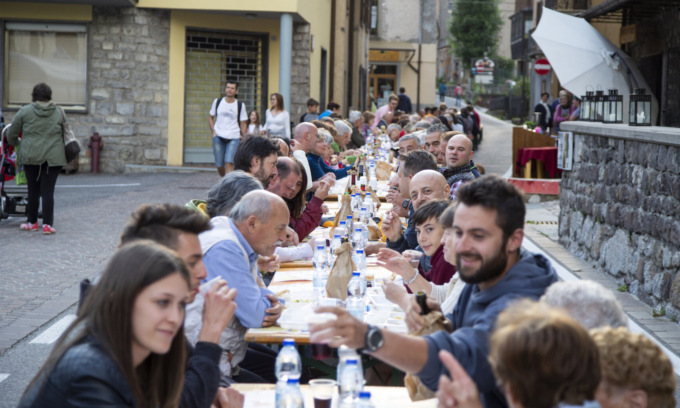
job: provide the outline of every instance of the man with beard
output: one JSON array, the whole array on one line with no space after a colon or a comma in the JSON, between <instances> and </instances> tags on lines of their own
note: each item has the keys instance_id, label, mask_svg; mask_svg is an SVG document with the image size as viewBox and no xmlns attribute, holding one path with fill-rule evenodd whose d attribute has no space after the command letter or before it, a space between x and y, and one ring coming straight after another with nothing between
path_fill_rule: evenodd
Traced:
<instances>
[{"instance_id":1,"label":"man with beard","mask_svg":"<svg viewBox=\"0 0 680 408\"><path fill-rule=\"evenodd\" d=\"M276 166L279 149L278 145L268 138L260 136L255 136L247 139L239 145L234 157L234 170L241 170L252 175L262 183L266 189L277 173Z\"/></svg>"},{"instance_id":2,"label":"man with beard","mask_svg":"<svg viewBox=\"0 0 680 408\"><path fill-rule=\"evenodd\" d=\"M442 311L454 329L451 333L441 331L422 337L399 334L368 325L354 318L343 309L331 307L319 307L316 312L331 312L337 315L337 320L310 326L312 343L328 343L335 348L343 344L351 348L358 348L403 371L418 375L423 384L434 391L437 387L440 376L449 374L437 355L442 349L452 353L476 384L486 407L508 407L502 391L497 385L487 358L489 353L489 336L497 316L512 301L519 298L538 299L558 277L546 257L521 250L525 212L523 195L515 186L496 176L485 176L458 189L456 204L445 211L439 220L446 230L443 239L445 260L456 265L460 277L466 284L454 309ZM429 309L439 310L438 304L428 300ZM421 309L412 301L412 309L418 314ZM410 321L410 327L418 327Z\"/></svg>"}]
</instances>

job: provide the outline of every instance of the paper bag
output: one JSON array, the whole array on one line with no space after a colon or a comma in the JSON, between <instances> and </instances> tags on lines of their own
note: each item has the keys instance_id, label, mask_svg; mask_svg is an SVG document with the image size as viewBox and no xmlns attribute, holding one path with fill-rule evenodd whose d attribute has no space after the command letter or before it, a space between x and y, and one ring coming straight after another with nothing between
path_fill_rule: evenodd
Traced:
<instances>
[{"instance_id":1,"label":"paper bag","mask_svg":"<svg viewBox=\"0 0 680 408\"><path fill-rule=\"evenodd\" d=\"M371 193L371 197L373 201L374 207L376 211L380 208L381 204L380 198L379 198L377 194L373 189L372 187L368 186L366 189L366 191Z\"/></svg>"},{"instance_id":2,"label":"paper bag","mask_svg":"<svg viewBox=\"0 0 680 408\"><path fill-rule=\"evenodd\" d=\"M389 164L385 162L381 161L380 161L376 163L376 177L378 181L389 181L393 167Z\"/></svg>"},{"instance_id":3,"label":"paper bag","mask_svg":"<svg viewBox=\"0 0 680 408\"><path fill-rule=\"evenodd\" d=\"M369 240L370 241L377 241L381 240L382 236L382 232L380 228L375 222L375 221L371 219L368 224Z\"/></svg>"},{"instance_id":4,"label":"paper bag","mask_svg":"<svg viewBox=\"0 0 680 408\"><path fill-rule=\"evenodd\" d=\"M339 226L341 221L346 220L347 215L352 215L351 206L351 196L346 194L342 196L341 206L336 215L334 219L334 227L330 231L329 237L330 235L331 239L334 235L335 228Z\"/></svg>"},{"instance_id":5,"label":"paper bag","mask_svg":"<svg viewBox=\"0 0 680 408\"><path fill-rule=\"evenodd\" d=\"M344 242L336 251L337 258L329 275L326 287L327 295L329 297L345 300L347 297L347 285L352 276L352 272L358 269L352 259L352 245L348 242Z\"/></svg>"},{"instance_id":6,"label":"paper bag","mask_svg":"<svg viewBox=\"0 0 680 408\"><path fill-rule=\"evenodd\" d=\"M429 399L435 397L435 392L424 386L417 376L409 374L407 374L404 379L404 384L408 391L412 401L417 401ZM420 336L433 333L445 329L443 324L444 318L441 312L437 311L432 311L423 317L424 322L420 329L410 332L409 334Z\"/></svg>"}]
</instances>

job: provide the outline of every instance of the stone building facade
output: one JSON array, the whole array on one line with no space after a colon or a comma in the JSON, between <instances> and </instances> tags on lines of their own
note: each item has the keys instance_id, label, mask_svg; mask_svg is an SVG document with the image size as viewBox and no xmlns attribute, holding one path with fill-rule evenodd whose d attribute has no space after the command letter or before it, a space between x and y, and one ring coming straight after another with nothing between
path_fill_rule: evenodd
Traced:
<instances>
[{"instance_id":1,"label":"stone building facade","mask_svg":"<svg viewBox=\"0 0 680 408\"><path fill-rule=\"evenodd\" d=\"M633 128L629 126L579 122L564 123L564 130L574 133L574 155L573 170L563 172L561 183L559 233L561 243L573 253L592 263L599 269L611 275L637 297L652 306L662 307L675 318L680 317L680 188L680 131L670 128Z\"/></svg>"}]
</instances>

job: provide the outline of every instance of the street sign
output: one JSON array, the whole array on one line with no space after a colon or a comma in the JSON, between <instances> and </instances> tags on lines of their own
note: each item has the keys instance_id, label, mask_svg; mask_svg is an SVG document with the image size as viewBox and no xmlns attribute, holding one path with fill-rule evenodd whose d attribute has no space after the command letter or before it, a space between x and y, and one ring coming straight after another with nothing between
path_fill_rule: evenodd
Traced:
<instances>
[{"instance_id":1,"label":"street sign","mask_svg":"<svg viewBox=\"0 0 680 408\"><path fill-rule=\"evenodd\" d=\"M551 67L547 59L543 58L536 60L534 64L534 68L535 72L539 75L545 75L551 72Z\"/></svg>"},{"instance_id":2,"label":"street sign","mask_svg":"<svg viewBox=\"0 0 680 408\"><path fill-rule=\"evenodd\" d=\"M485 59L480 59L475 62L474 67L476 69L477 75L485 75L492 76L494 73L495 65L494 61L487 58L483 58Z\"/></svg>"}]
</instances>

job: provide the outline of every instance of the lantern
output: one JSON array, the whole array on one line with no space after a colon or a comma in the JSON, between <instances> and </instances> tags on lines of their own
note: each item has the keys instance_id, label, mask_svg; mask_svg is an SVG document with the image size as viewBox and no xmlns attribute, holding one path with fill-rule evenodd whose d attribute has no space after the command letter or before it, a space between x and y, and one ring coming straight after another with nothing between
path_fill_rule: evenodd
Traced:
<instances>
[{"instance_id":1,"label":"lantern","mask_svg":"<svg viewBox=\"0 0 680 408\"><path fill-rule=\"evenodd\" d=\"M618 94L618 90L609 90L609 94L605 96L604 105L604 110L603 123L623 123L623 96Z\"/></svg>"},{"instance_id":2,"label":"lantern","mask_svg":"<svg viewBox=\"0 0 680 408\"><path fill-rule=\"evenodd\" d=\"M591 121L592 108L592 104L594 97L594 91L586 91L586 95L582 96L582 111L579 119L582 121Z\"/></svg>"},{"instance_id":3,"label":"lantern","mask_svg":"<svg viewBox=\"0 0 680 408\"><path fill-rule=\"evenodd\" d=\"M629 114L629 126L651 126L651 104L652 96L646 94L646 90L643 88L637 88L634 93L630 95Z\"/></svg>"},{"instance_id":4,"label":"lantern","mask_svg":"<svg viewBox=\"0 0 680 408\"><path fill-rule=\"evenodd\" d=\"M604 92L600 90L595 92L594 101L591 105L591 121L596 122L602 122L603 118L604 110L604 101L605 99Z\"/></svg>"}]
</instances>

